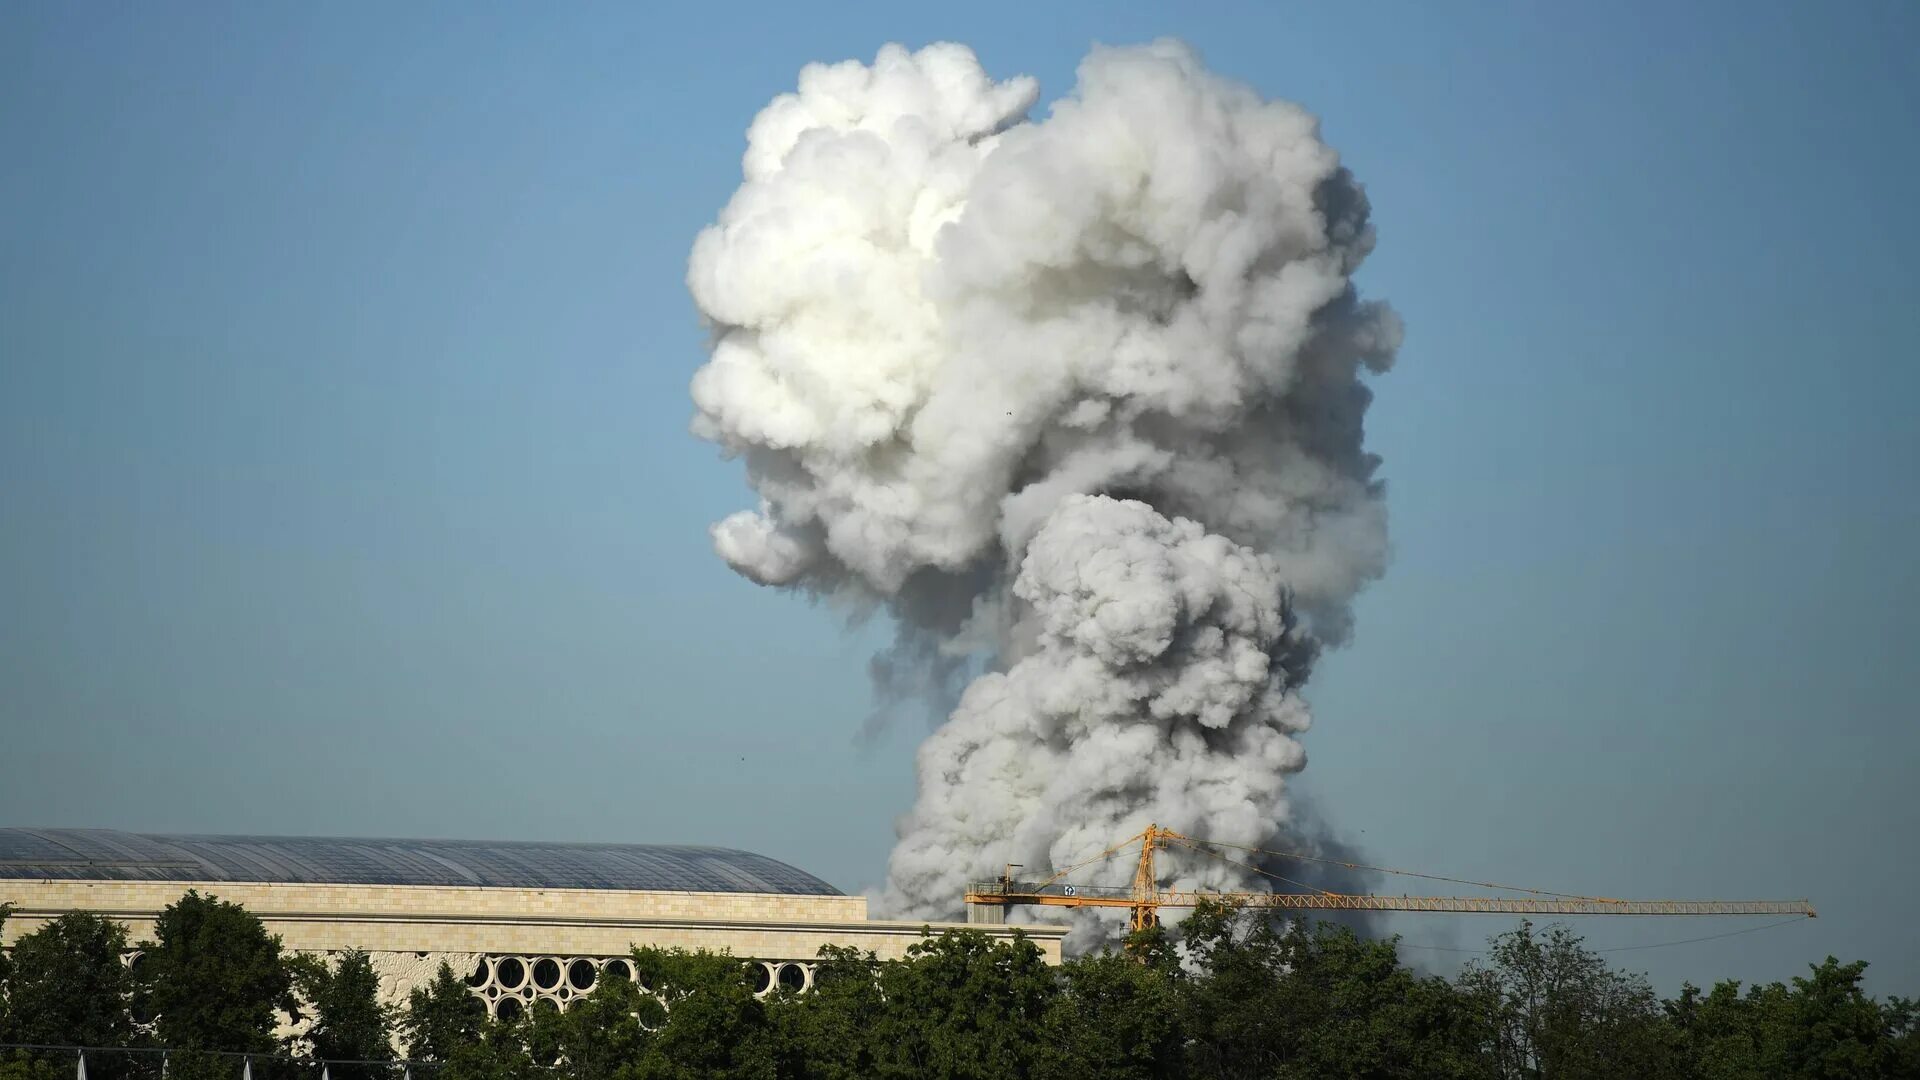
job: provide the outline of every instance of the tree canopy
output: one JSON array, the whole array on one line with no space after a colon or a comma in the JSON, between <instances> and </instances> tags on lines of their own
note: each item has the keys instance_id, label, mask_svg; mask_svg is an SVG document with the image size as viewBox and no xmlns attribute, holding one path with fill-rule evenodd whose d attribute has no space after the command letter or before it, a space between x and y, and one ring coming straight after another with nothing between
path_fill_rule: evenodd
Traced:
<instances>
[{"instance_id":1,"label":"tree canopy","mask_svg":"<svg viewBox=\"0 0 1920 1080\"><path fill-rule=\"evenodd\" d=\"M385 1069L359 1063L392 1060L393 1011L381 1001L379 982L367 953L353 949L341 955L333 968L308 956L300 959L314 962L294 964L293 969L300 996L312 1013L312 1024L306 1035L314 1058L345 1063L329 1074L343 1080L368 1080L385 1074Z\"/></svg>"},{"instance_id":2,"label":"tree canopy","mask_svg":"<svg viewBox=\"0 0 1920 1080\"><path fill-rule=\"evenodd\" d=\"M1130 937L1123 948L1048 965L1033 942L962 929L928 932L895 962L849 948L823 948L809 988L757 994L748 961L723 954L639 947L627 959L635 978L604 975L564 1010L541 1006L489 1020L485 1006L445 963L396 1013L383 1004L368 954L292 957L242 907L190 892L161 914L137 972L125 970L126 930L95 915L68 915L37 928L0 957L0 1042L164 1046L173 1050L171 1080L238 1080L236 1063L191 1051L254 1053L256 1080L313 1076L268 1060L327 1062L333 1080L388 1080L388 1061L397 1029L418 1080L1008 1080L1063 1077L1180 1080L1920 1080L1920 1002L1872 998L1863 989L1864 963L1826 959L1795 979L1748 987L1729 981L1662 1000L1641 976L1614 969L1567 928L1519 925L1451 980L1415 971L1400 961L1397 938L1371 939L1341 925L1305 923L1215 904L1198 907L1175 933L1158 927ZM62 1080L73 1075L72 1057L0 1053L0 1080Z\"/></svg>"}]
</instances>

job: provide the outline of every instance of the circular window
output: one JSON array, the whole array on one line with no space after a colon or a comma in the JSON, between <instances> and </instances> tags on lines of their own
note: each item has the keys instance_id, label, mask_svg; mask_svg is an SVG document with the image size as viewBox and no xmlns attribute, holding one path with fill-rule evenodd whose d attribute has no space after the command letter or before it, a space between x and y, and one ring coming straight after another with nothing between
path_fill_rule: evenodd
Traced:
<instances>
[{"instance_id":1,"label":"circular window","mask_svg":"<svg viewBox=\"0 0 1920 1080\"><path fill-rule=\"evenodd\" d=\"M569 965L568 974L568 980L573 989L583 992L589 991L593 987L597 973L591 961L584 959L576 959Z\"/></svg>"},{"instance_id":2,"label":"circular window","mask_svg":"<svg viewBox=\"0 0 1920 1080\"><path fill-rule=\"evenodd\" d=\"M534 982L540 989L550 990L558 986L561 978L561 969L559 963L552 958L542 958L534 963L532 971Z\"/></svg>"},{"instance_id":3,"label":"circular window","mask_svg":"<svg viewBox=\"0 0 1920 1080\"><path fill-rule=\"evenodd\" d=\"M789 991L798 992L805 988L805 973L803 968L797 964L788 963L781 965L778 971L778 982L781 988Z\"/></svg>"},{"instance_id":4,"label":"circular window","mask_svg":"<svg viewBox=\"0 0 1920 1080\"><path fill-rule=\"evenodd\" d=\"M621 959L615 959L608 962L603 970L612 977L634 980L633 970L628 961Z\"/></svg>"},{"instance_id":5,"label":"circular window","mask_svg":"<svg viewBox=\"0 0 1920 1080\"><path fill-rule=\"evenodd\" d=\"M503 1021L511 1021L518 1018L522 1013L521 1003L516 998L502 998L496 1006L496 1016Z\"/></svg>"},{"instance_id":6,"label":"circular window","mask_svg":"<svg viewBox=\"0 0 1920 1080\"><path fill-rule=\"evenodd\" d=\"M472 988L479 988L485 986L491 976L489 961L484 957L479 957L476 961L473 969L465 980L467 985Z\"/></svg>"},{"instance_id":7,"label":"circular window","mask_svg":"<svg viewBox=\"0 0 1920 1080\"><path fill-rule=\"evenodd\" d=\"M749 961L747 974L752 992L757 994L767 991L771 985L772 976L767 964L757 961Z\"/></svg>"},{"instance_id":8,"label":"circular window","mask_svg":"<svg viewBox=\"0 0 1920 1080\"><path fill-rule=\"evenodd\" d=\"M513 957L499 959L496 966L496 977L499 984L506 989L516 989L522 985L525 980L525 967L520 959Z\"/></svg>"}]
</instances>

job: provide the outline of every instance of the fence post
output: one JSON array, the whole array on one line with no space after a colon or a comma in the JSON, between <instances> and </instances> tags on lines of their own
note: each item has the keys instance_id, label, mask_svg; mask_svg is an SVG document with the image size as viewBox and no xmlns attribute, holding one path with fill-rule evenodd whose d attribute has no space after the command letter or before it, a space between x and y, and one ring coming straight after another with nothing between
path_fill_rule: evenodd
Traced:
<instances>
[{"instance_id":1,"label":"fence post","mask_svg":"<svg viewBox=\"0 0 1920 1080\"><path fill-rule=\"evenodd\" d=\"M247 1055L244 1059L243 1066L243 1076L242 1080L253 1080L251 1070L251 1056Z\"/></svg>"},{"instance_id":2,"label":"fence post","mask_svg":"<svg viewBox=\"0 0 1920 1080\"><path fill-rule=\"evenodd\" d=\"M86 1080L86 1061L84 1048L77 1049L77 1065L76 1080Z\"/></svg>"}]
</instances>

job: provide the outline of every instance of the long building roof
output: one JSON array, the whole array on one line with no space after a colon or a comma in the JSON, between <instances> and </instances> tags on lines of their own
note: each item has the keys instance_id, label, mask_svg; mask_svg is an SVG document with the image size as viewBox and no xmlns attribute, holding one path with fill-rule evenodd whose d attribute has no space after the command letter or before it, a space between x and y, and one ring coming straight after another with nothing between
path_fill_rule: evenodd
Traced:
<instances>
[{"instance_id":1,"label":"long building roof","mask_svg":"<svg viewBox=\"0 0 1920 1080\"><path fill-rule=\"evenodd\" d=\"M841 895L832 885L789 865L749 852L717 847L571 843L140 834L115 830L0 828L0 879L119 880L311 884L317 883Z\"/></svg>"}]
</instances>

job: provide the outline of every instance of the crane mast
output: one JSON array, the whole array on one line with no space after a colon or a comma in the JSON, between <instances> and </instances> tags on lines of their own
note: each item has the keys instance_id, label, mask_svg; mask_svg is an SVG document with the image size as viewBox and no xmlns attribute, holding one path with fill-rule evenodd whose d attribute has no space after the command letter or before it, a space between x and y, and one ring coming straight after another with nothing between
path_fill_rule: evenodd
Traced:
<instances>
[{"instance_id":1,"label":"crane mast","mask_svg":"<svg viewBox=\"0 0 1920 1080\"><path fill-rule=\"evenodd\" d=\"M1630 900L1557 894L1522 888L1532 896L1420 896L1337 893L1318 889L1301 892L1213 892L1160 889L1153 855L1160 848L1176 845L1220 858L1217 845L1150 824L1146 830L1087 861L1037 881L1015 881L1010 868L998 881L969 883L965 896L970 923L1002 923L1011 905L1128 908L1131 930L1141 930L1158 924L1161 907L1192 907L1204 901L1228 902L1251 908L1288 911L1343 910L1521 914L1526 915L1790 915L1817 916L1807 900ZM1136 843L1141 845L1131 886L1124 888L1077 885L1063 880L1072 871L1124 851ZM1386 870L1381 868L1277 852L1263 854L1331 863L1355 869Z\"/></svg>"}]
</instances>

